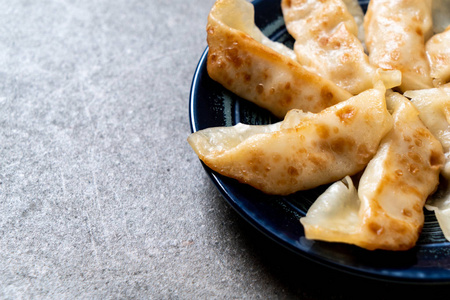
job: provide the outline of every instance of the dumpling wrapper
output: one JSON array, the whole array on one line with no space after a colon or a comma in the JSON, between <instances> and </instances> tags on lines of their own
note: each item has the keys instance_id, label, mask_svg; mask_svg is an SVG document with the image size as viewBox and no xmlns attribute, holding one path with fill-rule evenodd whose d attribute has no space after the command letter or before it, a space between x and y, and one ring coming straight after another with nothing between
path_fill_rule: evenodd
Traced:
<instances>
[{"instance_id":1,"label":"dumpling wrapper","mask_svg":"<svg viewBox=\"0 0 450 300\"><path fill-rule=\"evenodd\" d=\"M426 51L428 59L430 64L431 72L431 76L433 79L434 86L439 86L446 83L450 82L450 25L445 31L437 34L430 38L426 44Z\"/></svg>"},{"instance_id":2,"label":"dumpling wrapper","mask_svg":"<svg viewBox=\"0 0 450 300\"><path fill-rule=\"evenodd\" d=\"M312 72L330 80L354 95L373 87L373 78L377 69L370 64L362 43L358 38L358 25L345 3L341 0L308 1L294 0L282 0L281 5L287 30L295 38L294 50L300 64ZM351 4L355 1L347 1L354 11L355 9Z\"/></svg>"},{"instance_id":3,"label":"dumpling wrapper","mask_svg":"<svg viewBox=\"0 0 450 300\"><path fill-rule=\"evenodd\" d=\"M234 178L269 194L287 195L297 191L309 189L338 180L349 174L354 174L362 170L376 152L381 138L392 128L392 118L385 106L385 87L380 83L376 87L317 113L307 113L300 110L291 110L283 121L270 125L248 125L240 124L230 127L221 127L204 129L190 135L188 141L200 159L213 170L223 175Z\"/></svg>"},{"instance_id":4,"label":"dumpling wrapper","mask_svg":"<svg viewBox=\"0 0 450 300\"><path fill-rule=\"evenodd\" d=\"M441 173L446 182L442 182L442 188L428 200L425 207L429 210L434 211L437 219L446 239L450 241L450 151L450 85L447 84L439 88L435 88L431 89L405 92L405 96L412 99L410 100L420 112L420 117L430 131L442 144L445 157L445 162L443 167Z\"/></svg>"},{"instance_id":5,"label":"dumpling wrapper","mask_svg":"<svg viewBox=\"0 0 450 300\"><path fill-rule=\"evenodd\" d=\"M446 240L450 241L450 198L448 190L445 190L439 195L434 196L426 202L425 206L429 211L433 211Z\"/></svg>"},{"instance_id":6,"label":"dumpling wrapper","mask_svg":"<svg viewBox=\"0 0 450 300\"><path fill-rule=\"evenodd\" d=\"M311 112L318 112L325 108L350 98L352 95L332 82L308 71L295 60L295 55L292 50L281 44L270 41L256 26L254 22L254 8L252 4L244 0L218 0L210 11L207 27L207 39L209 47L207 62L207 68L209 76L235 94L268 110L278 117L282 119L290 109L296 108Z\"/></svg>"},{"instance_id":7,"label":"dumpling wrapper","mask_svg":"<svg viewBox=\"0 0 450 300\"><path fill-rule=\"evenodd\" d=\"M306 238L312 239L353 244L369 250L381 249L386 250L408 250L414 246L418 238L424 223L423 207L428 195L434 191L439 182L439 172L443 159L442 147L418 117L418 112L406 98L397 93L392 93L387 96L388 108L393 109L394 127L382 140L378 151L374 158L369 162L360 179L358 190L354 187L351 177L347 177L343 180L333 184L315 201L308 211L305 217L300 219L305 229Z\"/></svg>"},{"instance_id":8,"label":"dumpling wrapper","mask_svg":"<svg viewBox=\"0 0 450 300\"><path fill-rule=\"evenodd\" d=\"M364 22L366 45L369 52L369 61L374 65L385 70L400 70L402 73L402 83L400 87L401 91L421 89L429 88L433 87L429 64L426 56L425 47L425 43L432 34L432 0L371 0L366 13Z\"/></svg>"},{"instance_id":9,"label":"dumpling wrapper","mask_svg":"<svg viewBox=\"0 0 450 300\"><path fill-rule=\"evenodd\" d=\"M364 13L358 1L359 0L343 0L343 1L351 15L352 15L357 25L357 30L358 28L357 35L358 39L362 42L364 48L365 38L363 22L364 24Z\"/></svg>"},{"instance_id":10,"label":"dumpling wrapper","mask_svg":"<svg viewBox=\"0 0 450 300\"><path fill-rule=\"evenodd\" d=\"M403 95L410 99L410 100L420 113L419 116L423 122L434 136L439 140L442 145L446 160L441 172L446 179L450 180L450 85L445 85L438 88L434 88L421 90L407 91Z\"/></svg>"}]
</instances>

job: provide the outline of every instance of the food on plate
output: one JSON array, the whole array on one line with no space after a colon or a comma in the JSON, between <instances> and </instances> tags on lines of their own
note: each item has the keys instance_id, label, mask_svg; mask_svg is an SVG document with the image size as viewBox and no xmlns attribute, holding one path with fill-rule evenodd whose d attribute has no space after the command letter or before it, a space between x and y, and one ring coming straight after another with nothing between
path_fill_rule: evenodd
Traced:
<instances>
[{"instance_id":1,"label":"food on plate","mask_svg":"<svg viewBox=\"0 0 450 300\"><path fill-rule=\"evenodd\" d=\"M387 97L388 108L393 111L394 125L390 132L382 139L378 152L369 163L360 178L357 190L349 177L332 185L314 202L301 222L304 226L306 238L337 242L351 243L370 250L380 249L389 250L408 250L415 245L424 223L423 207L427 198L436 188L439 182L439 171L444 158L441 144L430 132L420 119L416 109L403 95L396 93L389 93Z\"/></svg>"},{"instance_id":2,"label":"food on plate","mask_svg":"<svg viewBox=\"0 0 450 300\"><path fill-rule=\"evenodd\" d=\"M450 123L450 85L445 85L441 87L429 89L408 91L403 94L410 100L420 113L420 118L434 136L439 140L443 147L446 158L446 162L442 170L442 173L445 178L450 179Z\"/></svg>"},{"instance_id":3,"label":"food on plate","mask_svg":"<svg viewBox=\"0 0 450 300\"><path fill-rule=\"evenodd\" d=\"M392 128L392 118L386 108L385 99L386 90L380 80L376 87L317 113L304 112L300 110L291 110L281 122L269 125L248 125L240 124L230 127L210 128L198 131L189 136L188 141L201 160L210 168L221 174L238 180L269 194L287 195L297 191L309 189L338 180L348 175L352 175L362 170L377 151L381 139Z\"/></svg>"},{"instance_id":4,"label":"food on plate","mask_svg":"<svg viewBox=\"0 0 450 300\"><path fill-rule=\"evenodd\" d=\"M281 0L281 6L287 30L295 40L294 49L298 62L308 70L330 80L354 95L373 87L373 78L377 68L370 64L361 42L358 38L358 25L345 3L341 0L308 1L294 0ZM353 0L348 2L354 5Z\"/></svg>"},{"instance_id":5,"label":"food on plate","mask_svg":"<svg viewBox=\"0 0 450 300\"><path fill-rule=\"evenodd\" d=\"M429 64L426 56L425 47L425 42L432 34L432 0L371 0L366 13L364 23L366 44L369 54L369 61L374 65L386 70L400 70L402 73L402 83L400 87L401 91L429 88L433 87Z\"/></svg>"},{"instance_id":6,"label":"food on plate","mask_svg":"<svg viewBox=\"0 0 450 300\"><path fill-rule=\"evenodd\" d=\"M428 59L430 64L431 72L431 77L433 78L433 82L435 86L439 86L446 83L450 82L450 26L443 32L439 33L435 35L427 41L426 46L426 51Z\"/></svg>"},{"instance_id":7,"label":"food on plate","mask_svg":"<svg viewBox=\"0 0 450 300\"><path fill-rule=\"evenodd\" d=\"M445 156L445 162L441 172L444 181L441 185L440 191L427 201L426 208L435 212L436 217L444 234L446 239L450 241L450 85L447 84L438 88L414 91L408 91L404 93L406 97L411 98L411 102L413 103L420 113L420 117L424 123L435 137L439 140L442 145Z\"/></svg>"},{"instance_id":8,"label":"food on plate","mask_svg":"<svg viewBox=\"0 0 450 300\"><path fill-rule=\"evenodd\" d=\"M325 108L349 98L353 95L329 80L307 70L296 61L294 52L282 44L270 41L254 24L254 10L253 5L245 0L218 0L210 11L207 26L207 39L209 48L207 62L207 68L209 76L237 95L270 111L281 120L289 110L294 108L312 112L318 112Z\"/></svg>"},{"instance_id":9,"label":"food on plate","mask_svg":"<svg viewBox=\"0 0 450 300\"><path fill-rule=\"evenodd\" d=\"M358 27L358 32L357 36L360 41L364 44L365 39L363 23L364 21L364 13L358 1L359 0L343 0L344 3L351 14L355 20L356 23Z\"/></svg>"},{"instance_id":10,"label":"food on plate","mask_svg":"<svg viewBox=\"0 0 450 300\"><path fill-rule=\"evenodd\" d=\"M188 137L188 142L204 164L214 171L249 185L267 194L286 195L332 183L301 219L307 238L353 244L366 249L407 250L415 246L424 223L423 207L434 211L446 238L450 241L450 82L450 35L449 8L440 10L439 6L450 4L450 0L371 0L365 16L356 0L280 0L285 27L294 39L294 49L268 39L255 24L253 4L245 0L217 0L208 16L207 33L208 47L207 70L210 77L235 94L268 110L283 121L267 125L248 125L240 123L234 126L209 128L195 132Z\"/></svg>"}]
</instances>

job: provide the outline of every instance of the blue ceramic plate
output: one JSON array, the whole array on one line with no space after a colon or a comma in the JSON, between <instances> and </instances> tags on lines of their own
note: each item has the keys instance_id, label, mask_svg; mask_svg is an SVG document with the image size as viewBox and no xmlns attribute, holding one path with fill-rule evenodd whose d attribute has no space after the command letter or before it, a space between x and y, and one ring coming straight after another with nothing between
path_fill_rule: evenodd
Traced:
<instances>
[{"instance_id":1,"label":"blue ceramic plate","mask_svg":"<svg viewBox=\"0 0 450 300\"><path fill-rule=\"evenodd\" d=\"M206 171L229 204L246 220L269 237L291 250L316 262L347 272L376 279L410 283L450 283L450 244L445 239L433 214L425 210L425 225L421 236L416 247L409 251L403 252L369 251L350 245L307 240L304 235L304 231L299 219L306 214L309 207L318 196L325 190L326 186L284 197L267 195L251 187L216 173L204 165ZM268 112L238 97L225 89L209 77L206 70L206 58L208 49L206 49L200 60L193 79L190 97L190 113L191 131L195 132L205 128L219 126L231 126L239 122L250 124L264 124L280 121ZM255 6L255 22L262 31L272 39L292 46L293 40L286 31L281 11L279 0L259 0L252 2ZM369 1L360 1L365 10Z\"/></svg>"}]
</instances>

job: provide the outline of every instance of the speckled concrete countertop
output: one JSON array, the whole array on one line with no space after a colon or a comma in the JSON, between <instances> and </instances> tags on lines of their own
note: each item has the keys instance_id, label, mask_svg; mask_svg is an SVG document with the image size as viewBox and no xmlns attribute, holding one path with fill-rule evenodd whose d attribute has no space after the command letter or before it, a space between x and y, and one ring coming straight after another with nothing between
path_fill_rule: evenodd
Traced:
<instances>
[{"instance_id":1,"label":"speckled concrete countertop","mask_svg":"<svg viewBox=\"0 0 450 300\"><path fill-rule=\"evenodd\" d=\"M203 170L200 163L185 140L189 134L188 95L195 67L206 45L205 24L213 0L186 1L140 0L80 0L10 1L0 0L0 299L101 299L124 298L159 299L364 299L354 286L363 287L363 295L383 295L390 289L389 295L407 295L420 289L377 282L340 273L296 256L264 237L239 217L222 198Z\"/></svg>"}]
</instances>

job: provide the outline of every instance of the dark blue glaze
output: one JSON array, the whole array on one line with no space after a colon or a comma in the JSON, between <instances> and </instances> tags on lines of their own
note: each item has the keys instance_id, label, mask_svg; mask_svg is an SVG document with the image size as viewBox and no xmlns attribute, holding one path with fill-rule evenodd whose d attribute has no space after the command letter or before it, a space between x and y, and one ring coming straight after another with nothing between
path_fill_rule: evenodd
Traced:
<instances>
[{"instance_id":1,"label":"dark blue glaze","mask_svg":"<svg viewBox=\"0 0 450 300\"><path fill-rule=\"evenodd\" d=\"M417 245L414 249L404 252L369 251L350 245L307 240L304 236L304 230L299 221L313 202L324 190L326 186L284 197L267 195L251 187L216 173L203 165L206 171L226 200L243 218L270 238L298 254L317 262L339 270L375 279L408 283L450 283L450 244L445 240L433 214L425 210L425 226ZM190 117L191 131L194 132L209 127L234 125L239 122L250 124L265 124L279 121L268 112L238 97L225 89L209 77L206 70L206 57L208 48L206 48L195 71L190 94ZM289 45L293 42L280 20L281 12L279 0L260 0L252 2L255 6L255 23L263 30L269 28L269 32L265 32L271 38ZM368 1L360 1L365 11Z\"/></svg>"}]
</instances>

